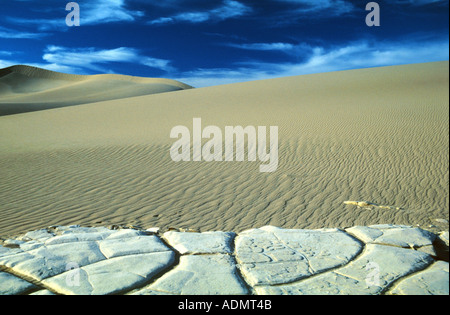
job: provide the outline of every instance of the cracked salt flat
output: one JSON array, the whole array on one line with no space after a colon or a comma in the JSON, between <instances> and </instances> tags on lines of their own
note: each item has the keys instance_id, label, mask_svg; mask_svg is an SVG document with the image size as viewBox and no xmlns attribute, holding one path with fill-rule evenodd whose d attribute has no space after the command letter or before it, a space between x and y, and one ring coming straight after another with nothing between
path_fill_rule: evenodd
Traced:
<instances>
[{"instance_id":1,"label":"cracked salt flat","mask_svg":"<svg viewBox=\"0 0 450 315\"><path fill-rule=\"evenodd\" d=\"M251 285L266 285L287 283L302 279L349 262L363 249L363 244L342 231L336 229L314 230L287 230L271 227L260 228L241 233L237 238L236 245L236 255L243 271Z\"/></svg>"},{"instance_id":2,"label":"cracked salt flat","mask_svg":"<svg viewBox=\"0 0 450 315\"><path fill-rule=\"evenodd\" d=\"M380 225L367 227L355 227L345 230L333 229L311 230L288 230L269 226L237 233L227 232L186 233L168 232L161 235L132 229L114 230L74 226L66 227L56 227L30 232L22 236L3 242L7 247L0 247L0 294L31 294L35 295L54 294L102 295L109 294L146 294L150 295L169 294L316 294L449 294L448 275L448 263L437 257L433 246L443 238L423 230L405 226ZM374 263L378 266L378 284L368 283L368 266ZM80 267L74 270L66 270L68 262Z\"/></svg>"}]
</instances>

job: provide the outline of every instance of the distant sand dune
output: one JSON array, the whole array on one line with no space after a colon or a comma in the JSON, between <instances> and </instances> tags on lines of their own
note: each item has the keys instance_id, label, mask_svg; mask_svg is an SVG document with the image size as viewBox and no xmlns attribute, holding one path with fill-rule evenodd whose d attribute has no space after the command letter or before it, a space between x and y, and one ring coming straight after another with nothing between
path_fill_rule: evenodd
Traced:
<instances>
[{"instance_id":1,"label":"distant sand dune","mask_svg":"<svg viewBox=\"0 0 450 315\"><path fill-rule=\"evenodd\" d=\"M143 78L120 75L97 75L89 76L65 74L27 66L14 66L0 70L0 115L6 115L89 103L152 94L168 92L192 88L187 85L173 80L163 79Z\"/></svg>"},{"instance_id":2,"label":"distant sand dune","mask_svg":"<svg viewBox=\"0 0 450 315\"><path fill-rule=\"evenodd\" d=\"M135 97L18 115L0 116L0 235L15 234L52 225L82 224L87 225L133 224L148 228L154 226L164 227L171 226L204 230L240 230L268 225L290 228L340 227L386 223L429 226L438 218L449 219L449 125L448 62L357 70L259 81ZM279 167L275 173L259 173L259 163L241 162L195 162L175 163L170 159L169 150L173 140L169 138L171 128L177 125L192 127L193 117L201 117L203 125L230 126L279 126ZM360 207L343 204L349 200L361 200L392 207Z\"/></svg>"}]
</instances>

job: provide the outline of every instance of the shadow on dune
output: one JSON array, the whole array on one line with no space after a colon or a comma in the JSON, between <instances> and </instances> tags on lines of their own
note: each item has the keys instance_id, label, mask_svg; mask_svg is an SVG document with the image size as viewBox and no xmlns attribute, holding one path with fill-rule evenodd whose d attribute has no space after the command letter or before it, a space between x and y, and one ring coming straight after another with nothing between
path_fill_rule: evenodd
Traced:
<instances>
[{"instance_id":1,"label":"shadow on dune","mask_svg":"<svg viewBox=\"0 0 450 315\"><path fill-rule=\"evenodd\" d=\"M177 81L168 79L134 77L130 76L109 74L97 75L76 75L54 72L34 67L19 65L0 69L0 116L57 108L127 98L132 97L190 89L193 87Z\"/></svg>"}]
</instances>

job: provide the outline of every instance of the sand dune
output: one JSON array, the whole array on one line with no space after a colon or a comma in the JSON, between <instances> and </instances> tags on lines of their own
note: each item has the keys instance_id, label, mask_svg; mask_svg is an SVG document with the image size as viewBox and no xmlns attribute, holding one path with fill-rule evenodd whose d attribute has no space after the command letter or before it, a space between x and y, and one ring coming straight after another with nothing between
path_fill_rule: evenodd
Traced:
<instances>
[{"instance_id":1,"label":"sand dune","mask_svg":"<svg viewBox=\"0 0 450 315\"><path fill-rule=\"evenodd\" d=\"M27 112L96 102L123 98L182 90L192 88L187 85L173 80L163 79L143 78L120 75L77 75L65 74L27 66L14 66L0 70L0 116Z\"/></svg>"},{"instance_id":2,"label":"sand dune","mask_svg":"<svg viewBox=\"0 0 450 315\"><path fill-rule=\"evenodd\" d=\"M135 97L0 117L0 235L16 234L52 225L80 224L85 225L134 224L147 228L153 226L236 231L268 225L290 228L342 227L383 223L419 225L427 228L439 218L449 219L449 77L448 62L431 63L337 72L267 80ZM182 124L192 129L193 117L201 117L203 125L228 126L279 126L279 168L274 174L258 172L259 162L172 162L168 151L174 140L169 137L172 127ZM53 90L43 82L45 90L33 93L37 102L45 103L48 95L64 100L63 93L56 97L58 90L74 91L65 97L75 99L79 93L75 86L86 81L64 82ZM343 203L349 200L364 200L384 207L365 208Z\"/></svg>"}]
</instances>

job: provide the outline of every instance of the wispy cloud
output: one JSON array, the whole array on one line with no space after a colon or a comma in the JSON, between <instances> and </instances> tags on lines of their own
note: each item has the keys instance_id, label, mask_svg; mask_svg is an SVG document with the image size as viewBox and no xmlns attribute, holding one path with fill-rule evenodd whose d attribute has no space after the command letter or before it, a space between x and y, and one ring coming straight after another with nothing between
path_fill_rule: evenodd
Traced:
<instances>
[{"instance_id":1,"label":"wispy cloud","mask_svg":"<svg viewBox=\"0 0 450 315\"><path fill-rule=\"evenodd\" d=\"M280 43L255 43L239 44L231 43L227 44L227 46L246 50L267 51L291 51L295 46L292 44L288 43L284 43L278 42Z\"/></svg>"},{"instance_id":2,"label":"wispy cloud","mask_svg":"<svg viewBox=\"0 0 450 315\"><path fill-rule=\"evenodd\" d=\"M25 64L29 66L36 67L44 69L63 73L80 74L90 74L84 69L76 67L52 63L27 62L25 63L21 61L13 59L11 60L4 60L0 59L0 69L16 65Z\"/></svg>"},{"instance_id":3,"label":"wispy cloud","mask_svg":"<svg viewBox=\"0 0 450 315\"><path fill-rule=\"evenodd\" d=\"M170 65L170 61L146 56L142 55L139 51L133 48L123 47L112 49L84 48L78 48L74 49L57 46L48 46L42 58L50 64L73 67L94 71L105 72L110 71L107 65L115 62L140 64L149 67L165 71L172 71L175 69Z\"/></svg>"},{"instance_id":4,"label":"wispy cloud","mask_svg":"<svg viewBox=\"0 0 450 315\"><path fill-rule=\"evenodd\" d=\"M15 61L4 60L0 59L0 69L12 66L16 64L18 64L13 62Z\"/></svg>"},{"instance_id":5,"label":"wispy cloud","mask_svg":"<svg viewBox=\"0 0 450 315\"><path fill-rule=\"evenodd\" d=\"M60 72L80 74L92 74L93 72L102 73L113 73L113 63L125 63L139 65L161 70L167 72L171 72L176 70L171 64L170 60L155 58L143 55L137 49L126 47L122 47L113 49L83 48L68 48L59 46L49 45L44 52L42 58L45 62L40 63L32 62L26 62L27 65L39 67L46 69ZM18 60L7 60L13 55L9 52L4 52L0 51L0 56L7 58L0 61L0 68L2 68L17 64L25 63Z\"/></svg>"},{"instance_id":6,"label":"wispy cloud","mask_svg":"<svg viewBox=\"0 0 450 315\"><path fill-rule=\"evenodd\" d=\"M38 39L46 36L49 34L43 33L38 33L24 32L0 26L0 38L11 39Z\"/></svg>"},{"instance_id":7,"label":"wispy cloud","mask_svg":"<svg viewBox=\"0 0 450 315\"><path fill-rule=\"evenodd\" d=\"M145 14L140 11L133 11L126 8L125 0L96 0L94 1L90 1L86 3L85 7L83 7L83 12L82 23L86 25L93 24L99 24L111 22L130 21L134 21L137 17L141 17Z\"/></svg>"},{"instance_id":8,"label":"wispy cloud","mask_svg":"<svg viewBox=\"0 0 450 315\"><path fill-rule=\"evenodd\" d=\"M144 15L144 12L127 9L126 0L90 0L92 1L87 1L81 6L80 21L82 25L93 25L117 22L131 22ZM47 19L39 18L7 17L7 20L11 23L25 25L37 25L39 30L43 30L58 29L58 28L65 29L66 25L64 12L61 18L51 18ZM55 7L60 9L59 11L63 10L66 6L62 6L60 2Z\"/></svg>"},{"instance_id":9,"label":"wispy cloud","mask_svg":"<svg viewBox=\"0 0 450 315\"><path fill-rule=\"evenodd\" d=\"M305 45L304 53L307 55L303 62L296 63L292 62L276 63L254 61L237 64L232 68L199 69L181 74L177 79L194 86L199 87L281 77L363 68L417 63L447 60L449 59L449 41L447 39L418 43L374 42L362 41L351 43L337 47L326 48L322 47L312 47Z\"/></svg>"},{"instance_id":10,"label":"wispy cloud","mask_svg":"<svg viewBox=\"0 0 450 315\"><path fill-rule=\"evenodd\" d=\"M317 18L317 16L339 16L354 12L357 8L353 3L356 1L344 0L271 0L278 2L289 3L294 6L294 10L289 13L294 14L299 14L304 18L306 17ZM448 5L448 0L384 0L388 3L398 5L405 5L420 6L439 3Z\"/></svg>"},{"instance_id":11,"label":"wispy cloud","mask_svg":"<svg viewBox=\"0 0 450 315\"><path fill-rule=\"evenodd\" d=\"M387 1L396 4L406 4L418 6L436 3L447 4L448 6L448 0L385 0Z\"/></svg>"},{"instance_id":12,"label":"wispy cloud","mask_svg":"<svg viewBox=\"0 0 450 315\"><path fill-rule=\"evenodd\" d=\"M114 73L114 63L123 63L143 66L161 70L167 72L171 72L176 71L169 60L155 58L143 55L136 49L127 47L123 47L112 49L84 48L69 48L58 46L50 45L45 48L42 58L44 62L25 62L15 59L9 59L13 56L8 52L4 52L0 51L0 57L4 57L0 61L0 68L7 67L18 64L25 64L49 70L66 73L79 74L108 73Z\"/></svg>"},{"instance_id":13,"label":"wispy cloud","mask_svg":"<svg viewBox=\"0 0 450 315\"><path fill-rule=\"evenodd\" d=\"M344 0L275 0L273 1L285 2L294 4L298 5L296 12L305 14L325 12L328 15L340 15L354 11L354 6L350 1Z\"/></svg>"},{"instance_id":14,"label":"wispy cloud","mask_svg":"<svg viewBox=\"0 0 450 315\"><path fill-rule=\"evenodd\" d=\"M150 21L149 24L154 25L181 22L200 23L208 21L221 21L241 16L251 12L251 8L246 5L234 0L225 0L222 5L214 9L203 11L184 12L168 17L163 17Z\"/></svg>"}]
</instances>

